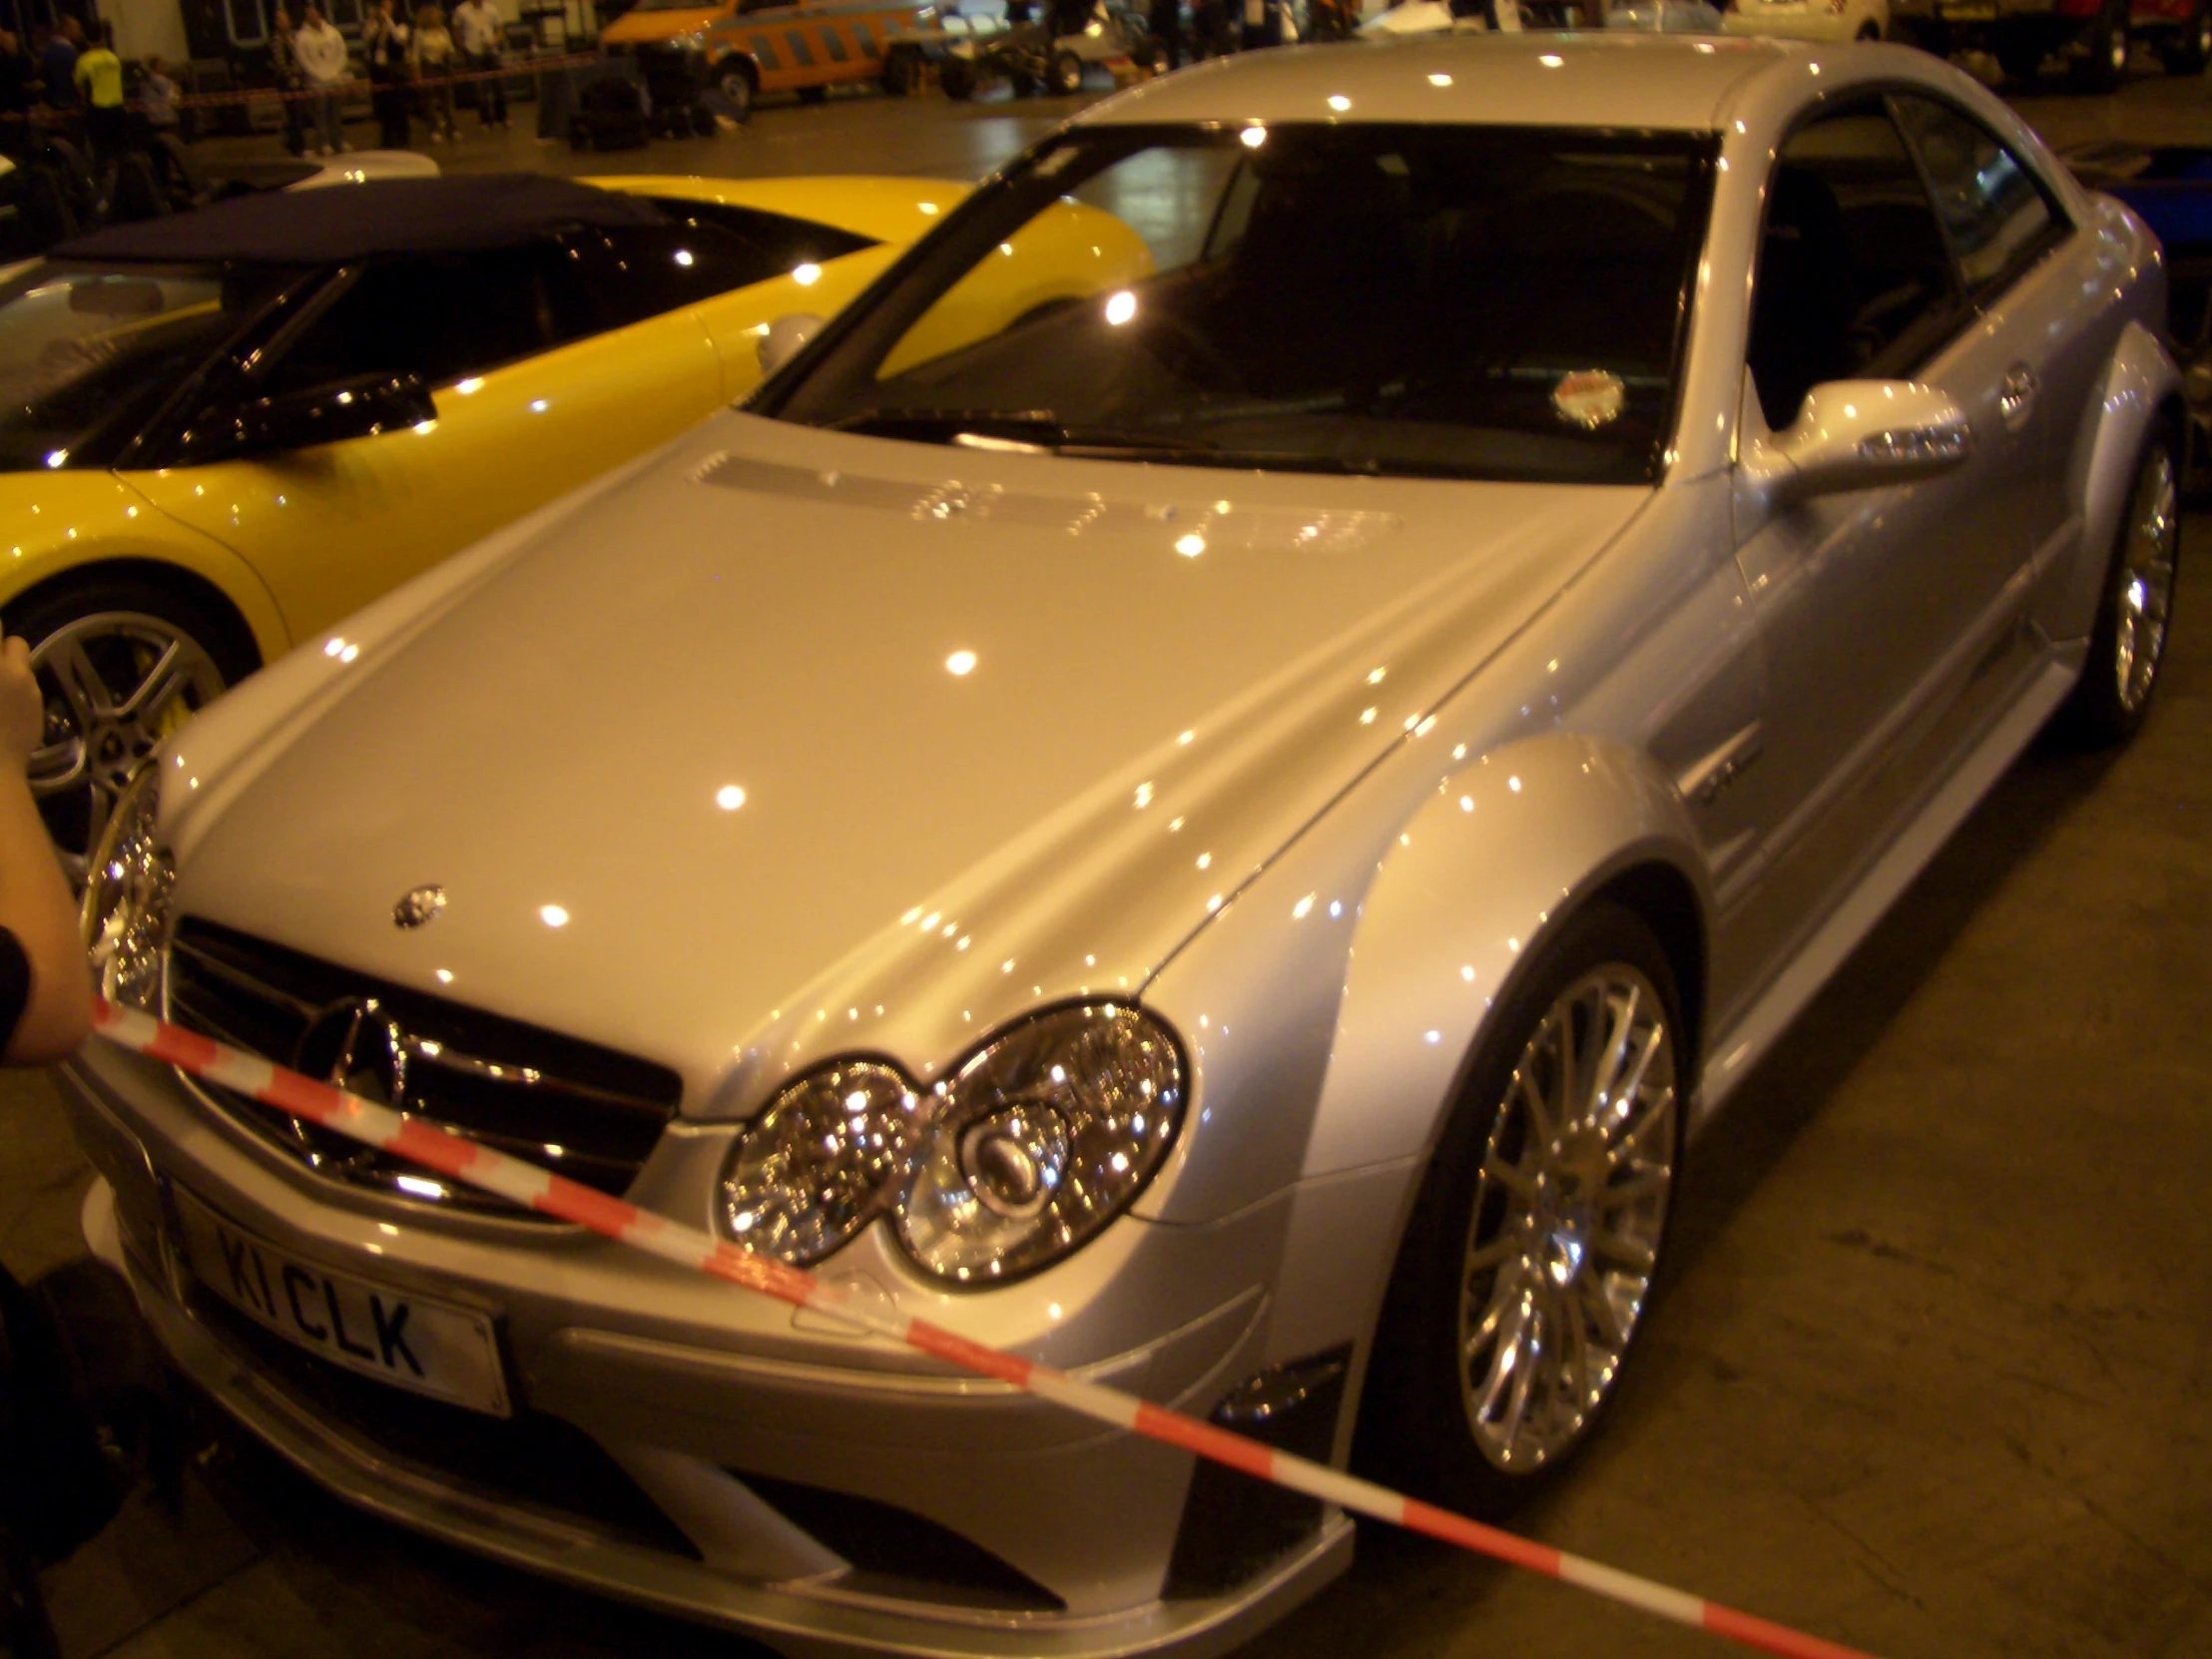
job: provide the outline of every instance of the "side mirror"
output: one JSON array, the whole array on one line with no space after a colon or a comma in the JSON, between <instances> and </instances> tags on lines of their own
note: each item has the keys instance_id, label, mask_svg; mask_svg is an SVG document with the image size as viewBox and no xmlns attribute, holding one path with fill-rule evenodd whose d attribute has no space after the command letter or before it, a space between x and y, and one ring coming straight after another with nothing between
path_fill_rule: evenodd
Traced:
<instances>
[{"instance_id":1,"label":"side mirror","mask_svg":"<svg viewBox=\"0 0 2212 1659\"><path fill-rule=\"evenodd\" d=\"M1755 441L1746 451L1742 467L1748 479L1769 502L1780 507L1825 494L1884 486L1938 475L1961 466L1972 451L1972 433L1964 412L1941 390L1913 382L1869 380L1828 382L1814 387L1807 395L1799 416L1786 431Z\"/></svg>"},{"instance_id":2,"label":"side mirror","mask_svg":"<svg viewBox=\"0 0 2212 1659\"><path fill-rule=\"evenodd\" d=\"M773 373L791 359L824 325L825 319L817 313L788 313L771 323L758 344L758 358L764 376Z\"/></svg>"},{"instance_id":3,"label":"side mirror","mask_svg":"<svg viewBox=\"0 0 2212 1659\"><path fill-rule=\"evenodd\" d=\"M236 454L297 449L417 426L436 418L434 401L418 375L375 374L353 377L246 404L237 415Z\"/></svg>"}]
</instances>

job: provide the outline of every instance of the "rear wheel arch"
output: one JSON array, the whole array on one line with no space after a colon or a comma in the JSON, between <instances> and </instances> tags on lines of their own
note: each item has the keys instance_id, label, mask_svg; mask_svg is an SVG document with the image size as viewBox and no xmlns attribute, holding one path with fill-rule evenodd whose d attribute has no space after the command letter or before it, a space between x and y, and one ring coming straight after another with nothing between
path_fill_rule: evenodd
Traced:
<instances>
[{"instance_id":1,"label":"rear wheel arch","mask_svg":"<svg viewBox=\"0 0 2212 1659\"><path fill-rule=\"evenodd\" d=\"M0 611L12 633L18 616L39 613L72 591L93 589L110 582L141 584L173 596L214 619L225 632L220 642L227 664L241 664L250 673L280 653L286 641L267 642L232 597L210 579L176 564L144 558L118 558L77 565L46 578L5 601Z\"/></svg>"}]
</instances>

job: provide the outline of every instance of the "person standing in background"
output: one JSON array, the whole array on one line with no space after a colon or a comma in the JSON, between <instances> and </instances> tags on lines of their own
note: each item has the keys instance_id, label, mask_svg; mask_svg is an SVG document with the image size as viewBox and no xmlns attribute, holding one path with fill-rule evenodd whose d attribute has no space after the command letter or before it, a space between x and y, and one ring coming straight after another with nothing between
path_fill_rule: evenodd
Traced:
<instances>
[{"instance_id":1,"label":"person standing in background","mask_svg":"<svg viewBox=\"0 0 2212 1659\"><path fill-rule=\"evenodd\" d=\"M20 38L12 32L0 28L0 154L23 155L29 151L29 114L32 102L35 70L32 60L23 50Z\"/></svg>"},{"instance_id":2,"label":"person standing in background","mask_svg":"<svg viewBox=\"0 0 2212 1659\"><path fill-rule=\"evenodd\" d=\"M159 55L149 54L144 62L144 73L140 82L139 101L147 126L154 135L175 134L182 137L179 104L180 90L176 82L166 74L166 63Z\"/></svg>"},{"instance_id":3,"label":"person standing in background","mask_svg":"<svg viewBox=\"0 0 2212 1659\"><path fill-rule=\"evenodd\" d=\"M486 73L486 78L476 81L477 103L484 128L508 125L504 83L496 73L504 43L504 18L493 0L461 0L452 12L451 29L459 56L469 68Z\"/></svg>"},{"instance_id":4,"label":"person standing in background","mask_svg":"<svg viewBox=\"0 0 2212 1659\"><path fill-rule=\"evenodd\" d=\"M335 155L349 148L343 139L341 95L339 90L349 78L349 61L345 41L337 29L326 21L314 0L307 0L300 25L293 35L293 54L306 89L314 95L311 101L318 138L317 154Z\"/></svg>"},{"instance_id":5,"label":"person standing in background","mask_svg":"<svg viewBox=\"0 0 2212 1659\"><path fill-rule=\"evenodd\" d=\"M433 3L420 6L415 15L409 50L409 66L421 97L425 122L431 128L431 142L451 141L454 136L453 95L450 80L456 48L440 7Z\"/></svg>"},{"instance_id":6,"label":"person standing in background","mask_svg":"<svg viewBox=\"0 0 2212 1659\"><path fill-rule=\"evenodd\" d=\"M79 106L74 78L77 59L84 44L83 29L75 18L65 16L57 24L40 54L40 71L45 102L57 111L74 112Z\"/></svg>"},{"instance_id":7,"label":"person standing in background","mask_svg":"<svg viewBox=\"0 0 2212 1659\"><path fill-rule=\"evenodd\" d=\"M278 4L271 10L269 49L274 80L280 98L285 149L295 157L304 153L304 100L295 95L301 90L302 80L295 54L293 28L284 5Z\"/></svg>"},{"instance_id":8,"label":"person standing in background","mask_svg":"<svg viewBox=\"0 0 2212 1659\"><path fill-rule=\"evenodd\" d=\"M1147 22L1150 32L1159 46L1159 66L1166 71L1172 71L1180 66L1183 42L1182 17L1182 0L1150 0Z\"/></svg>"},{"instance_id":9,"label":"person standing in background","mask_svg":"<svg viewBox=\"0 0 2212 1659\"><path fill-rule=\"evenodd\" d=\"M121 62L112 47L112 25L101 23L96 40L76 59L72 81L86 108L87 137L95 161L112 166L127 144L127 124Z\"/></svg>"},{"instance_id":10,"label":"person standing in background","mask_svg":"<svg viewBox=\"0 0 2212 1659\"><path fill-rule=\"evenodd\" d=\"M410 33L407 25L394 12L394 0L379 0L362 27L362 49L372 87L372 97L380 127L380 147L393 150L407 148L410 142L407 81Z\"/></svg>"}]
</instances>

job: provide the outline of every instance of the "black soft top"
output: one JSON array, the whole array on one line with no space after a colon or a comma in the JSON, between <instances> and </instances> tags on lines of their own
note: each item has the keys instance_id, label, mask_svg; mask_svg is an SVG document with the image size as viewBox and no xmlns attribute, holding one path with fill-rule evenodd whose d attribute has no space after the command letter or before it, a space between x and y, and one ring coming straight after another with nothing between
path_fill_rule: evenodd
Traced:
<instances>
[{"instance_id":1,"label":"black soft top","mask_svg":"<svg viewBox=\"0 0 2212 1659\"><path fill-rule=\"evenodd\" d=\"M517 173L398 179L245 196L192 212L107 228L55 247L49 257L76 261L174 263L247 262L285 265L329 265L396 253L470 253L512 247L573 226L613 229L666 223L665 215L645 199L542 175Z\"/></svg>"}]
</instances>

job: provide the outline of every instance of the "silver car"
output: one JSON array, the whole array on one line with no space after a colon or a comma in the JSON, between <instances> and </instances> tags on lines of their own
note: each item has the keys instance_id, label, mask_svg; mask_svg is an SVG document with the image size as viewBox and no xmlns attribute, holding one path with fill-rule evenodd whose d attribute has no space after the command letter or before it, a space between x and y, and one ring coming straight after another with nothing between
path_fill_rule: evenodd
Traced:
<instances>
[{"instance_id":1,"label":"silver car","mask_svg":"<svg viewBox=\"0 0 2212 1659\"><path fill-rule=\"evenodd\" d=\"M86 908L105 991L823 1274L852 1294L1339 1463L1356 1457L1457 1504L1491 1507L1552 1476L1594 1429L1635 1348L1684 1158L1761 1055L2024 745L2054 717L2110 742L2144 718L2174 587L2180 384L2161 340L2161 254L2136 219L2076 185L2007 109L1932 57L1891 47L1542 35L1260 54L1155 82L1091 109L992 179L738 410L448 563L253 679L180 734L118 812ZM802 1650L1106 1656L1228 1647L1347 1565L1345 1518L874 1340L489 1202L119 1050L74 1066L79 1133L103 1173L86 1224L180 1364L251 1428L342 1497L462 1545ZM1018 310L998 273L1057 266L1091 276Z\"/></svg>"}]
</instances>

